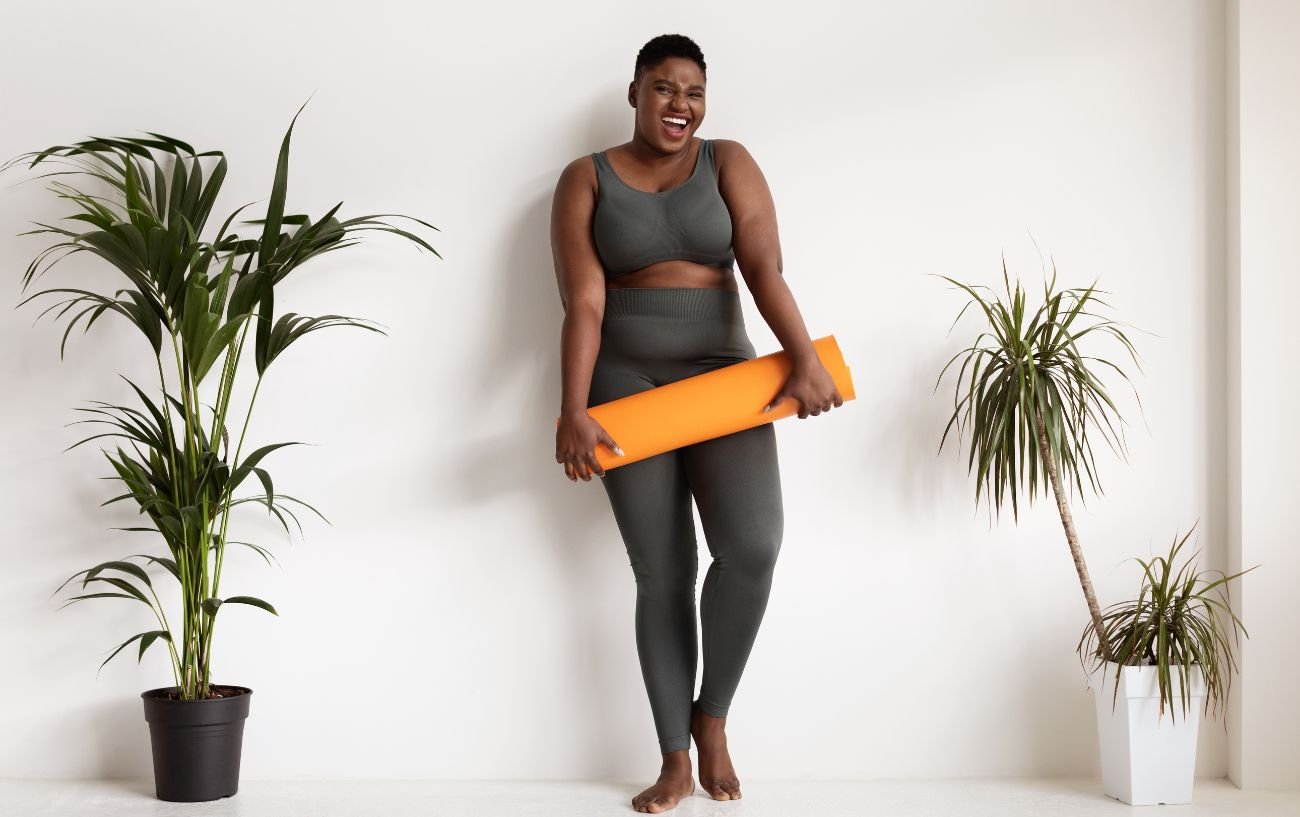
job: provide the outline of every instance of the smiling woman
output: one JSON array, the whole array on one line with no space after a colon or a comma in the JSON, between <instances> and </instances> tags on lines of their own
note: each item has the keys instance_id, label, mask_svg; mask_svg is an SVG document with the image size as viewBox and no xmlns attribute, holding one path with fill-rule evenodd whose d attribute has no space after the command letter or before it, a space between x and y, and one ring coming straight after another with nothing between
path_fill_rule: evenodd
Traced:
<instances>
[{"instance_id":1,"label":"smiling woman","mask_svg":"<svg viewBox=\"0 0 1300 817\"><path fill-rule=\"evenodd\" d=\"M636 111L631 141L581 157L567 165L558 182L552 209L551 237L557 280L565 313L562 341L563 402L556 440L556 459L572 482L600 475L636 579L635 637L663 761L659 779L632 799L635 810L655 813L670 810L695 790L688 747L698 746L700 784L715 800L739 799L740 786L726 746L725 722L766 608L785 523L774 424L768 423L638 460L605 473L595 455L596 444L623 453L586 408L755 358L756 352L747 335L734 267L737 263L758 306L792 361L792 373L768 406L787 398L797 401L801 419L843 404L834 382L818 358L783 274L773 201L759 167L740 142L695 137L705 117L705 63L699 47L687 37L670 33L650 40L638 54L626 101ZM694 695L697 665L696 601L697 555L692 496L713 558L703 583L699 609L703 664L699 696Z\"/></svg>"},{"instance_id":2,"label":"smiling woman","mask_svg":"<svg viewBox=\"0 0 1300 817\"><path fill-rule=\"evenodd\" d=\"M660 74L658 69L651 83L655 94L669 100L668 112L660 117L669 136L674 139L686 136L689 126L696 120L688 106L676 106L676 102L680 97L674 86L674 81L670 76ZM704 85L692 83L685 88L685 95L689 101L698 102L699 119L703 119Z\"/></svg>"}]
</instances>

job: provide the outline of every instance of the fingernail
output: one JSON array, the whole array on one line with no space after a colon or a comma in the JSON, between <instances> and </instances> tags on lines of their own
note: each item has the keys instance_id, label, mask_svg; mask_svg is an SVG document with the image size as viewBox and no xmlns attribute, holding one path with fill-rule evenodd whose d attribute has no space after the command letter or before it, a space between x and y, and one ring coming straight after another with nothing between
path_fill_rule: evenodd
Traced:
<instances>
[{"instance_id":1,"label":"fingernail","mask_svg":"<svg viewBox=\"0 0 1300 817\"><path fill-rule=\"evenodd\" d=\"M615 447L615 453L619 456L624 456L624 451L620 448Z\"/></svg>"}]
</instances>

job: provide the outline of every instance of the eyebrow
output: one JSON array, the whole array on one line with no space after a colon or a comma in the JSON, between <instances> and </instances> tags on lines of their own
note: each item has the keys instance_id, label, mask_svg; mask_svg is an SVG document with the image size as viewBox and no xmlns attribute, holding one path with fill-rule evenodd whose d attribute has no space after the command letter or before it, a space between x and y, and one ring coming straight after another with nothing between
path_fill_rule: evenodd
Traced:
<instances>
[{"instance_id":1,"label":"eyebrow","mask_svg":"<svg viewBox=\"0 0 1300 817\"><path fill-rule=\"evenodd\" d=\"M656 83L665 83L670 85L674 84L671 80L661 77L657 77L652 80ZM697 84L693 84L688 87L688 90L704 90L704 86Z\"/></svg>"}]
</instances>

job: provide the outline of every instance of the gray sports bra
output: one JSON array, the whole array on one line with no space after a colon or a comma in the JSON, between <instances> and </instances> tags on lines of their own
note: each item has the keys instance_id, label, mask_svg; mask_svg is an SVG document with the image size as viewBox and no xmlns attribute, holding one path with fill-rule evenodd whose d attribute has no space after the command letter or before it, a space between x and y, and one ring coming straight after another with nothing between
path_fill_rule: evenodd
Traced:
<instances>
[{"instance_id":1,"label":"gray sports bra","mask_svg":"<svg viewBox=\"0 0 1300 817\"><path fill-rule=\"evenodd\" d=\"M594 242L607 278L632 272L659 261L679 259L730 269L736 260L732 248L732 224L729 211L718 189L711 140L701 140L693 173L685 183L665 191L647 192L630 187L617 176L603 151L592 154L598 177L598 196L593 219Z\"/></svg>"}]
</instances>

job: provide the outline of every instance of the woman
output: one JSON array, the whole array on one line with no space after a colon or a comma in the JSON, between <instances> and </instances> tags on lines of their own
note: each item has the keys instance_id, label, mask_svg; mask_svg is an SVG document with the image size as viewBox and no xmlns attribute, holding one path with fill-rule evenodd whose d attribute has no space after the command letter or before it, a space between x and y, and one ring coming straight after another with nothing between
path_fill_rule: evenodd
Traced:
<instances>
[{"instance_id":1,"label":"woman","mask_svg":"<svg viewBox=\"0 0 1300 817\"><path fill-rule=\"evenodd\" d=\"M695 789L688 750L693 737L699 753L699 783L716 800L740 799L742 793L726 747L725 719L764 613L784 528L774 425L769 423L637 461L605 473L594 455L598 442L621 456L617 442L585 411L588 407L756 357L746 332L733 264L737 263L757 306L792 361L792 372L764 411L788 398L797 401L801 420L843 403L818 357L783 275L774 206L762 172L740 142L694 137L705 116L705 63L698 45L682 35L663 35L650 40L639 52L627 97L636 114L631 142L571 162L560 175L553 201L551 235L557 279L565 312L562 335L563 399L555 453L570 481L601 476L637 582L635 638L663 760L658 780L632 800L634 810L655 813L669 810ZM704 580L700 604L703 671L699 698L694 700L697 640L695 621L697 551L691 505L693 494L713 560Z\"/></svg>"}]
</instances>

